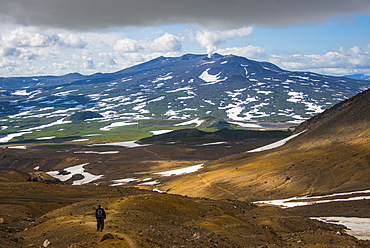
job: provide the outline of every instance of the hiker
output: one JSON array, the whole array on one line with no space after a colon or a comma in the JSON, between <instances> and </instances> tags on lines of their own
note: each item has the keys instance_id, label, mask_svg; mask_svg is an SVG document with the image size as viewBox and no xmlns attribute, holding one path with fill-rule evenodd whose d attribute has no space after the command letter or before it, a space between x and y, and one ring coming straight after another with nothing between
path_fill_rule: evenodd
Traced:
<instances>
[{"instance_id":1,"label":"hiker","mask_svg":"<svg viewBox=\"0 0 370 248\"><path fill-rule=\"evenodd\" d=\"M95 214L97 221L97 231L102 231L104 228L104 219L106 218L106 214L104 210L101 206L102 205L98 205L98 209L97 207Z\"/></svg>"}]
</instances>

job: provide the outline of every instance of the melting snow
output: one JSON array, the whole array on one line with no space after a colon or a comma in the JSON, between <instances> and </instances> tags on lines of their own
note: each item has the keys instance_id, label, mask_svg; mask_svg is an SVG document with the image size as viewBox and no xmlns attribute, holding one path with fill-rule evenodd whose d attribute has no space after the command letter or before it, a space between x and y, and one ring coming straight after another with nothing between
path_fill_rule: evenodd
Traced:
<instances>
[{"instance_id":1,"label":"melting snow","mask_svg":"<svg viewBox=\"0 0 370 248\"><path fill-rule=\"evenodd\" d=\"M173 73L171 72L161 77L159 77L151 82L156 83L158 83L156 82L168 80L173 78L173 76L169 76Z\"/></svg>"},{"instance_id":2,"label":"melting snow","mask_svg":"<svg viewBox=\"0 0 370 248\"><path fill-rule=\"evenodd\" d=\"M76 140L72 140L72 142L80 142L87 141L90 139L74 139Z\"/></svg>"},{"instance_id":3,"label":"melting snow","mask_svg":"<svg viewBox=\"0 0 370 248\"><path fill-rule=\"evenodd\" d=\"M291 198L275 200L253 202L256 203L261 203L275 205L280 206L283 208L291 208L293 207L310 205L320 203L325 203L343 201L353 201L357 200L370 199L370 196L356 196L345 198L341 198L344 196L350 196L353 194L369 194L370 190L361 190L363 191L358 191L342 193L339 193L321 196L314 196L292 197ZM348 228L347 233L354 236L359 239L370 239L370 229L368 228L370 225L370 218L346 217L317 217L311 219L316 219L322 221L331 223L335 222L334 224L338 223L343 225Z\"/></svg>"},{"instance_id":4,"label":"melting snow","mask_svg":"<svg viewBox=\"0 0 370 248\"><path fill-rule=\"evenodd\" d=\"M88 151L77 151L73 153L93 154L98 154L102 155L107 154L116 154L120 152L118 151L106 151L102 152Z\"/></svg>"},{"instance_id":5,"label":"melting snow","mask_svg":"<svg viewBox=\"0 0 370 248\"><path fill-rule=\"evenodd\" d=\"M268 150L282 146L287 142L292 139L301 134L305 132L306 130L303 131L297 134L292 135L288 137L278 141L265 146L248 151L246 152L249 153L258 152Z\"/></svg>"},{"instance_id":6,"label":"melting snow","mask_svg":"<svg viewBox=\"0 0 370 248\"><path fill-rule=\"evenodd\" d=\"M50 136L48 137L41 137L35 139L37 140L48 140L53 139L57 136Z\"/></svg>"},{"instance_id":7,"label":"melting snow","mask_svg":"<svg viewBox=\"0 0 370 248\"><path fill-rule=\"evenodd\" d=\"M202 144L201 146L218 145L221 144L226 144L229 142L223 141L221 142L215 142Z\"/></svg>"},{"instance_id":8,"label":"melting snow","mask_svg":"<svg viewBox=\"0 0 370 248\"><path fill-rule=\"evenodd\" d=\"M302 101L304 97L304 93L302 92L288 92L288 95L291 96L289 99L286 100L288 101L297 103Z\"/></svg>"},{"instance_id":9,"label":"melting snow","mask_svg":"<svg viewBox=\"0 0 370 248\"><path fill-rule=\"evenodd\" d=\"M256 93L268 95L273 93L275 92L269 91L257 90L257 92Z\"/></svg>"},{"instance_id":10,"label":"melting snow","mask_svg":"<svg viewBox=\"0 0 370 248\"><path fill-rule=\"evenodd\" d=\"M203 120L199 120L201 119L197 118L195 119L181 123L173 125L176 126L184 126L189 125L196 124L197 127L203 123L205 121Z\"/></svg>"},{"instance_id":11,"label":"melting snow","mask_svg":"<svg viewBox=\"0 0 370 248\"><path fill-rule=\"evenodd\" d=\"M196 165L184 168L172 170L162 172L154 173L153 174L164 176L180 175L185 174L195 172L202 168L204 164L198 164L200 165Z\"/></svg>"},{"instance_id":12,"label":"melting snow","mask_svg":"<svg viewBox=\"0 0 370 248\"><path fill-rule=\"evenodd\" d=\"M152 185L156 185L160 183L159 181L155 180L153 181L151 181L138 184L139 185L150 185L148 186Z\"/></svg>"},{"instance_id":13,"label":"melting snow","mask_svg":"<svg viewBox=\"0 0 370 248\"><path fill-rule=\"evenodd\" d=\"M340 193L333 194L321 196L312 196L294 197L283 199L267 201L263 201L255 202L256 203L263 203L281 206L284 208L289 208L298 206L302 206L311 205L317 203L324 203L342 201L352 201L357 200L370 199L370 196L361 196L345 198L334 198L334 197L339 196L344 196L348 195L357 194L370 193L370 190L364 190L362 191L356 191L352 192ZM335 199L324 199L326 198L333 198Z\"/></svg>"},{"instance_id":14,"label":"melting snow","mask_svg":"<svg viewBox=\"0 0 370 248\"><path fill-rule=\"evenodd\" d=\"M158 135L171 132L174 130L159 130L155 131L148 131L154 135Z\"/></svg>"},{"instance_id":15,"label":"melting snow","mask_svg":"<svg viewBox=\"0 0 370 248\"><path fill-rule=\"evenodd\" d=\"M325 222L335 224L341 224L347 227L348 228L346 231L348 234L362 240L370 240L370 232L369 228L370 224L370 218L347 217L346 217L318 217L314 218L311 219L314 219L319 220Z\"/></svg>"},{"instance_id":16,"label":"melting snow","mask_svg":"<svg viewBox=\"0 0 370 248\"><path fill-rule=\"evenodd\" d=\"M212 75L207 72L211 69L209 67L207 70L202 73L202 74L198 77L209 84L207 85L217 83L223 81L227 79L227 77L223 78L225 79L220 79L220 76L221 72L217 73L219 74L213 75Z\"/></svg>"},{"instance_id":17,"label":"melting snow","mask_svg":"<svg viewBox=\"0 0 370 248\"><path fill-rule=\"evenodd\" d=\"M179 88L174 90L166 91L168 93L172 93L180 91L190 90L194 89L191 87L182 87L184 88Z\"/></svg>"},{"instance_id":18,"label":"melting snow","mask_svg":"<svg viewBox=\"0 0 370 248\"><path fill-rule=\"evenodd\" d=\"M60 119L54 122L47 124L36 127L25 129L20 131L30 131L34 130L41 129L54 126L54 125L58 125L71 123L71 121L65 121L65 118L61 118L63 119Z\"/></svg>"},{"instance_id":19,"label":"melting snow","mask_svg":"<svg viewBox=\"0 0 370 248\"><path fill-rule=\"evenodd\" d=\"M124 178L126 179L121 179L113 180L111 181L115 184L111 184L110 186L120 186L128 183L134 181L139 181L139 179L135 178Z\"/></svg>"},{"instance_id":20,"label":"melting snow","mask_svg":"<svg viewBox=\"0 0 370 248\"><path fill-rule=\"evenodd\" d=\"M109 131L115 127L125 126L130 125L135 125L140 123L136 122L114 122L116 123L112 123L109 125L99 129L99 130L104 131Z\"/></svg>"},{"instance_id":21,"label":"melting snow","mask_svg":"<svg viewBox=\"0 0 370 248\"><path fill-rule=\"evenodd\" d=\"M11 146L9 147L6 148L17 149L26 149L26 146Z\"/></svg>"},{"instance_id":22,"label":"melting snow","mask_svg":"<svg viewBox=\"0 0 370 248\"><path fill-rule=\"evenodd\" d=\"M6 143L13 139L13 138L21 136L28 133L33 133L31 132L21 132L19 133L15 133L9 134L4 137L0 138L0 143Z\"/></svg>"},{"instance_id":23,"label":"melting snow","mask_svg":"<svg viewBox=\"0 0 370 248\"><path fill-rule=\"evenodd\" d=\"M242 127L253 128L262 128L262 126L257 124L248 123L238 122L229 122L229 123L238 125Z\"/></svg>"},{"instance_id":24,"label":"melting snow","mask_svg":"<svg viewBox=\"0 0 370 248\"><path fill-rule=\"evenodd\" d=\"M90 163L85 163L83 164L82 164L70 167L64 169L64 171L70 172L70 174L66 175L59 175L59 171L53 171L45 172L48 174L55 178L56 178L62 181L65 181L69 179L74 175L78 174L82 174L84 177L83 179L74 181L72 185L80 185L92 182L93 181L97 180L104 176L105 175L94 175L90 173L85 171L84 166L89 164Z\"/></svg>"},{"instance_id":25,"label":"melting snow","mask_svg":"<svg viewBox=\"0 0 370 248\"><path fill-rule=\"evenodd\" d=\"M133 140L135 141L131 141L117 142L113 143L97 144L93 144L88 146L119 146L131 148L143 146L148 146L151 144L143 144L145 145L137 144L136 141L138 140Z\"/></svg>"}]
</instances>

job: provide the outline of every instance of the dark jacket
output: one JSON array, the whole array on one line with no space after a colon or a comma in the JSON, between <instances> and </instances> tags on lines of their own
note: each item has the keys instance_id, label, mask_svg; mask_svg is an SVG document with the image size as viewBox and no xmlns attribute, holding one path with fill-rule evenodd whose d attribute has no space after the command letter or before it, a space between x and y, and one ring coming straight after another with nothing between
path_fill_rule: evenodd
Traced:
<instances>
[{"instance_id":1,"label":"dark jacket","mask_svg":"<svg viewBox=\"0 0 370 248\"><path fill-rule=\"evenodd\" d=\"M100 208L96 209L96 210L95 214L96 218L104 218L104 219L106 218L106 214L103 208Z\"/></svg>"}]
</instances>

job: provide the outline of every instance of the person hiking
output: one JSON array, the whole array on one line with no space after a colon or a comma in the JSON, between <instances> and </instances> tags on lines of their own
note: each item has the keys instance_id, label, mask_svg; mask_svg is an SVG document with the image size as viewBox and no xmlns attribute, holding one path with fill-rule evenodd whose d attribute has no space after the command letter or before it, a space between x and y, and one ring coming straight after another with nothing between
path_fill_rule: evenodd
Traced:
<instances>
[{"instance_id":1,"label":"person hiking","mask_svg":"<svg viewBox=\"0 0 370 248\"><path fill-rule=\"evenodd\" d=\"M101 206L102 205L98 205L98 207L95 212L95 216L97 221L97 231L102 231L104 228L104 219L106 218L106 214L104 210Z\"/></svg>"}]
</instances>

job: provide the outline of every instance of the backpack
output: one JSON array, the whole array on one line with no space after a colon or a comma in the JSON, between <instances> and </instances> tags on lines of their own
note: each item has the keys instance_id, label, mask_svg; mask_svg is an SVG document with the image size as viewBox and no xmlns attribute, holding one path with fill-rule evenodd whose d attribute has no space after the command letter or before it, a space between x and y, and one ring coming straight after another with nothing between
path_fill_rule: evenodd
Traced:
<instances>
[{"instance_id":1,"label":"backpack","mask_svg":"<svg viewBox=\"0 0 370 248\"><path fill-rule=\"evenodd\" d=\"M96 212L96 217L99 218L103 218L104 216L103 210L100 208L98 208Z\"/></svg>"}]
</instances>

